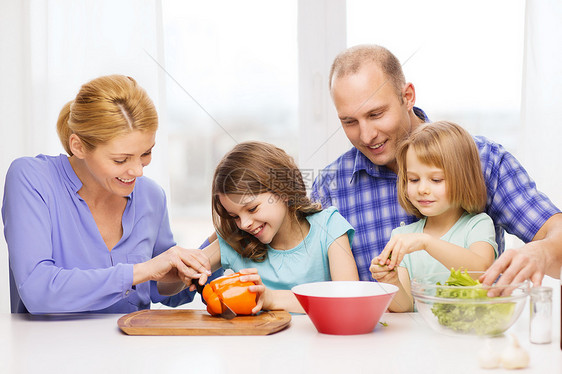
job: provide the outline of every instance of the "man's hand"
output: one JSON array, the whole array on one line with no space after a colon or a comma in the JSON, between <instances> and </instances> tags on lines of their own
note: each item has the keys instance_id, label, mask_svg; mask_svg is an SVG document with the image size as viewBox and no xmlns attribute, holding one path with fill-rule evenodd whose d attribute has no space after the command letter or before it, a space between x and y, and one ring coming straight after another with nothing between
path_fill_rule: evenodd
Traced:
<instances>
[{"instance_id":1,"label":"man's hand","mask_svg":"<svg viewBox=\"0 0 562 374\"><path fill-rule=\"evenodd\" d=\"M544 269L546 269L546 257L543 250L540 247L540 242L531 242L521 248L506 250L479 279L485 286L492 285L495 280L501 275L496 285L500 286L519 283L530 279L535 287L541 285L544 274ZM489 297L499 296L501 290L492 290L487 293Z\"/></svg>"},{"instance_id":2,"label":"man's hand","mask_svg":"<svg viewBox=\"0 0 562 374\"><path fill-rule=\"evenodd\" d=\"M499 257L479 280L485 285L490 285L501 275L496 285L506 285L515 283L519 283L530 278L534 286L540 285L545 274L556 278L560 276L560 269L562 265L562 213L557 213L549 218L543 225L534 237L532 241L520 248L507 250ZM488 296L497 296L499 292L490 290Z\"/></svg>"}]
</instances>

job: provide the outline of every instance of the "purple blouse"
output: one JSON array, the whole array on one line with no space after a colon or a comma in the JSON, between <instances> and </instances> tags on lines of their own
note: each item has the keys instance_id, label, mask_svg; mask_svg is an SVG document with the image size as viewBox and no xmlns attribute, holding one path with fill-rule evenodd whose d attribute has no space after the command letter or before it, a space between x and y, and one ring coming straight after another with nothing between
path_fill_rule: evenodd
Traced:
<instances>
[{"instance_id":1,"label":"purple blouse","mask_svg":"<svg viewBox=\"0 0 562 374\"><path fill-rule=\"evenodd\" d=\"M186 291L171 297L165 297L158 294L155 282L147 282L133 286L133 264L146 261L175 245L169 222L164 191L153 181L145 177L138 178L133 191L129 196L122 219L123 236L110 252L104 242L87 204L77 193L82 184L72 168L66 155L52 156L40 155L34 158L28 156L14 161L7 172L2 211L5 237L8 245L10 269L12 312L29 312L35 314L73 312L124 313L150 308L150 302L161 302L167 305L176 306L192 300L193 294Z\"/></svg>"}]
</instances>

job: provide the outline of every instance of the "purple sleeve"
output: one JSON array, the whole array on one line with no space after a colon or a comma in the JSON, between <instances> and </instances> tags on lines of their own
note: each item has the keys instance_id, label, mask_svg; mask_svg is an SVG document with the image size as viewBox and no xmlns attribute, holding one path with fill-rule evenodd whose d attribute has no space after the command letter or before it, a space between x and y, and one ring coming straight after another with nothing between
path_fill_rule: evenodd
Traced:
<instances>
[{"instance_id":1,"label":"purple sleeve","mask_svg":"<svg viewBox=\"0 0 562 374\"><path fill-rule=\"evenodd\" d=\"M91 269L85 268L64 268L56 266L53 256L53 240L54 232L53 225L63 225L64 223L52 222L48 204L50 203L49 187L42 183L42 175L29 167L30 163L16 160L7 172L2 211L5 237L8 245L10 266L13 273L16 288L28 311L32 313L49 313L86 311L106 308L125 297L131 290L133 274L133 264L120 264L111 267Z\"/></svg>"}]
</instances>

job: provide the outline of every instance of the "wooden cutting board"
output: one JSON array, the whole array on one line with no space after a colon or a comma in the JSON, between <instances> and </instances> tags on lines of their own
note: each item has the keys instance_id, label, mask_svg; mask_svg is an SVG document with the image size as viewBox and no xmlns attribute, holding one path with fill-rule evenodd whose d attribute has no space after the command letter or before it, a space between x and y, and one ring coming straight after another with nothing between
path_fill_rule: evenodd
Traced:
<instances>
[{"instance_id":1,"label":"wooden cutting board","mask_svg":"<svg viewBox=\"0 0 562 374\"><path fill-rule=\"evenodd\" d=\"M125 315L118 320L118 327L128 335L268 335L279 331L287 327L291 320L291 314L285 311L270 311L251 316L238 316L230 320L219 317L213 317L203 310L175 309L166 309L162 310L142 310Z\"/></svg>"}]
</instances>

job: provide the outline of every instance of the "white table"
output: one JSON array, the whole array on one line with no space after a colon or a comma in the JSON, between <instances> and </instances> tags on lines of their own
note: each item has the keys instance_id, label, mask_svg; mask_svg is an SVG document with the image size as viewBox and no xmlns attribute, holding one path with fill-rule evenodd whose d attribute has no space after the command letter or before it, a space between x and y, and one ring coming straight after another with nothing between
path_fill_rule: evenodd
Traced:
<instances>
[{"instance_id":1,"label":"white table","mask_svg":"<svg viewBox=\"0 0 562 374\"><path fill-rule=\"evenodd\" d=\"M127 336L118 329L117 320L121 315L36 316L0 314L0 373L246 373L486 373L491 374L508 372L502 369L492 371L479 369L476 356L482 340L474 338L451 337L431 331L418 314L385 314L381 320L388 323L388 327L379 326L370 334L350 336L332 336L318 333L306 315L294 315L290 327L283 331L269 336ZM529 309L525 308L520 318L507 333L514 333L531 356L531 366L520 373L562 373L562 352L560 348L560 287L558 281L551 280L554 287L553 340L551 344L541 345L530 344L528 338ZM493 344L498 347L507 343L509 337L493 338Z\"/></svg>"}]
</instances>

